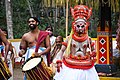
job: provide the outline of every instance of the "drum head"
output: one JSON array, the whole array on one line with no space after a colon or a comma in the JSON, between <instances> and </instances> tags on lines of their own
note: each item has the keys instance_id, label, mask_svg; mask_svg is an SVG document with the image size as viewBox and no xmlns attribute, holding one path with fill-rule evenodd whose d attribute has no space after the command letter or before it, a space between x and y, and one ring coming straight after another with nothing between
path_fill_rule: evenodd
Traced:
<instances>
[{"instance_id":1,"label":"drum head","mask_svg":"<svg viewBox=\"0 0 120 80\"><path fill-rule=\"evenodd\" d=\"M41 62L42 58L40 57L34 57L36 58L32 58L28 60L27 60L23 66L22 71L27 71L33 69L35 67Z\"/></svg>"}]
</instances>

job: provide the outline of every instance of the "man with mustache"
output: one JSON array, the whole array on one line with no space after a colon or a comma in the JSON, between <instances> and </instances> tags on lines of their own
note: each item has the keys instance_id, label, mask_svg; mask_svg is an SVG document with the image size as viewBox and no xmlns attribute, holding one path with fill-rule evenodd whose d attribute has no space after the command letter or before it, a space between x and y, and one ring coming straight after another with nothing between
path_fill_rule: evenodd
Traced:
<instances>
[{"instance_id":1,"label":"man with mustache","mask_svg":"<svg viewBox=\"0 0 120 80\"><path fill-rule=\"evenodd\" d=\"M55 58L57 54L60 50L62 46L63 38L62 36L57 36L55 41L55 45L52 51L51 52L51 62L52 62L54 58Z\"/></svg>"},{"instance_id":2,"label":"man with mustache","mask_svg":"<svg viewBox=\"0 0 120 80\"><path fill-rule=\"evenodd\" d=\"M35 17L31 17L28 19L28 23L30 30L30 31L24 34L22 37L20 45L20 49L19 56L22 57L25 53L25 61L30 58L33 54L34 52L34 57L39 56L41 56L46 64L47 66L47 58L46 57L47 53L49 53L51 49L50 43L50 39L48 33L45 31L38 30L40 29L38 28L39 20ZM26 80L25 77L24 80ZM39 51L40 49L40 53Z\"/></svg>"}]
</instances>

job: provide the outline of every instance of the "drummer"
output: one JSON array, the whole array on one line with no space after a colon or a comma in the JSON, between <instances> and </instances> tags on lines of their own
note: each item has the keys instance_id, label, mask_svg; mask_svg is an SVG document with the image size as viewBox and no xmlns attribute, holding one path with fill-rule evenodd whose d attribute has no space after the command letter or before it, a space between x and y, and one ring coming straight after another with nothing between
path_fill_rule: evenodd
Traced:
<instances>
[{"instance_id":1,"label":"drummer","mask_svg":"<svg viewBox=\"0 0 120 80\"><path fill-rule=\"evenodd\" d=\"M8 54L9 48L10 47L10 43L8 41L5 35L4 35L4 32L0 29L0 60L2 60L2 58L1 58L3 55L6 55L4 56L4 61L7 63L7 54ZM2 53L1 51L2 51L2 49L3 47L2 46L4 45L2 43L4 43L5 46L5 54L1 54ZM2 73L0 73L1 76L1 80L4 80L4 77L2 77ZM2 69L1 67L0 67ZM0 62L1 62L1 61Z\"/></svg>"},{"instance_id":2,"label":"drummer","mask_svg":"<svg viewBox=\"0 0 120 80\"><path fill-rule=\"evenodd\" d=\"M12 74L13 74L14 62L14 55L16 55L17 55L16 50L15 48L9 40L8 41L10 45L9 50L7 57L7 64L9 69ZM8 33L6 29L2 29L2 31L3 31L5 36L7 37ZM9 80L13 80L13 76L11 76ZM3 45L4 47L4 44ZM16 57L17 57L18 56L16 56Z\"/></svg>"},{"instance_id":3,"label":"drummer","mask_svg":"<svg viewBox=\"0 0 120 80\"><path fill-rule=\"evenodd\" d=\"M5 35L4 36L4 32L0 29L0 45L2 46L4 42L5 48L5 57L3 53L2 55L6 58L3 59L6 61L7 55L9 50L10 44ZM0 51L0 53L1 53L1 52Z\"/></svg>"},{"instance_id":4,"label":"drummer","mask_svg":"<svg viewBox=\"0 0 120 80\"><path fill-rule=\"evenodd\" d=\"M39 20L35 17L30 17L28 20L28 25L30 29L31 30L23 35L21 40L20 47L19 55L21 58L24 54L25 56L25 61L33 55L34 52L34 56L42 56L44 61L45 61L46 65L47 63L47 61L46 54L50 52L51 48L50 43L50 39L48 33L48 32L43 31L39 30L38 26L39 24ZM40 48L39 49L39 50L36 49ZM40 37L39 35L40 33Z\"/></svg>"}]
</instances>

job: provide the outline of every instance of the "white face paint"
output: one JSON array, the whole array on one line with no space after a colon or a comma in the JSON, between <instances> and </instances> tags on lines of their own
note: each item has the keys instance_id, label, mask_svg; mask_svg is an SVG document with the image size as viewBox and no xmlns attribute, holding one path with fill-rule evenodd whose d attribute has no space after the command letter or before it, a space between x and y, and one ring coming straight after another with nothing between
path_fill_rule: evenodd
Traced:
<instances>
[{"instance_id":1,"label":"white face paint","mask_svg":"<svg viewBox=\"0 0 120 80\"><path fill-rule=\"evenodd\" d=\"M85 20L81 19L75 21L76 32L80 34L83 33L84 33L85 26L86 24Z\"/></svg>"}]
</instances>

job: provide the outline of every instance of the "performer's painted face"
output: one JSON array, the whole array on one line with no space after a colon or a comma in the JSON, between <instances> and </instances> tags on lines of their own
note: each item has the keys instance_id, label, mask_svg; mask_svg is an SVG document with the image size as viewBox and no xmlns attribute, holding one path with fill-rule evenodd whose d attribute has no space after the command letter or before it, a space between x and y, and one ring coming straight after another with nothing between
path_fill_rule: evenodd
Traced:
<instances>
[{"instance_id":1,"label":"performer's painted face","mask_svg":"<svg viewBox=\"0 0 120 80\"><path fill-rule=\"evenodd\" d=\"M75 31L79 34L81 34L85 32L85 28L86 24L84 21L78 21L77 23L76 21L74 28L75 26Z\"/></svg>"},{"instance_id":2,"label":"performer's painted face","mask_svg":"<svg viewBox=\"0 0 120 80\"><path fill-rule=\"evenodd\" d=\"M28 22L30 30L31 29L32 30L36 29L37 25L37 22L32 18L30 18Z\"/></svg>"}]
</instances>

